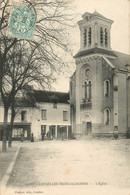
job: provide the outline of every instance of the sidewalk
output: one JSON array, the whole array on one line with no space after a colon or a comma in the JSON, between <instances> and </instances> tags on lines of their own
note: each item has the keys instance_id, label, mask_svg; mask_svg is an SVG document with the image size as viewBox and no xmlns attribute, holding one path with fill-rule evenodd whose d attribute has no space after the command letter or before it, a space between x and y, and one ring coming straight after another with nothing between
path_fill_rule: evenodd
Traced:
<instances>
[{"instance_id":1,"label":"sidewalk","mask_svg":"<svg viewBox=\"0 0 130 195\"><path fill-rule=\"evenodd\" d=\"M0 143L0 183L7 170L13 158L14 157L18 147L18 142L17 144L15 143L14 145L14 142L12 148L8 148L7 146L7 150L4 154L2 151L2 140Z\"/></svg>"},{"instance_id":2,"label":"sidewalk","mask_svg":"<svg viewBox=\"0 0 130 195\"><path fill-rule=\"evenodd\" d=\"M22 146L23 147L27 147L25 146L30 145L30 141L21 142L19 141L13 141L12 143L12 147L10 148L8 148L8 141L7 144L7 151L3 153L2 150L2 141L0 141L0 182L1 182L7 170L10 165L10 164L15 156L15 155L17 151L18 147Z\"/></svg>"}]
</instances>

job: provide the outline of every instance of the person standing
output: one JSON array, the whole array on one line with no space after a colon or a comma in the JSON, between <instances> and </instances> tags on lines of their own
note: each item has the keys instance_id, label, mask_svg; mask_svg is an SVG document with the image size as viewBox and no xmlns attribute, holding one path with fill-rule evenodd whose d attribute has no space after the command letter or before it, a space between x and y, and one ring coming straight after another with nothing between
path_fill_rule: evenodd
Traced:
<instances>
[{"instance_id":1,"label":"person standing","mask_svg":"<svg viewBox=\"0 0 130 195\"><path fill-rule=\"evenodd\" d=\"M34 137L32 132L31 137L31 142L34 142Z\"/></svg>"},{"instance_id":2,"label":"person standing","mask_svg":"<svg viewBox=\"0 0 130 195\"><path fill-rule=\"evenodd\" d=\"M21 142L25 141L24 140L24 135L25 134L21 133Z\"/></svg>"},{"instance_id":3,"label":"person standing","mask_svg":"<svg viewBox=\"0 0 130 195\"><path fill-rule=\"evenodd\" d=\"M45 132L43 130L42 133L42 141L44 141Z\"/></svg>"}]
</instances>

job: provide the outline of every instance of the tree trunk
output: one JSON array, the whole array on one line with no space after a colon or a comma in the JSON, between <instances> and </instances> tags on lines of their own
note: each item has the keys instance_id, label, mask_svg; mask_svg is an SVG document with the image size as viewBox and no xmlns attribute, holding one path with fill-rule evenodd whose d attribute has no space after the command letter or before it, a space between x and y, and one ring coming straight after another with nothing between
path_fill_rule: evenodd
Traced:
<instances>
[{"instance_id":1,"label":"tree trunk","mask_svg":"<svg viewBox=\"0 0 130 195\"><path fill-rule=\"evenodd\" d=\"M2 152L6 152L6 147L7 149L6 145L7 135L7 124L8 112L8 108L5 108L4 111L4 119L3 132L3 137L2 148Z\"/></svg>"},{"instance_id":2,"label":"tree trunk","mask_svg":"<svg viewBox=\"0 0 130 195\"><path fill-rule=\"evenodd\" d=\"M14 129L10 126L9 132L8 143L8 147L11 148L12 146L12 129Z\"/></svg>"},{"instance_id":3,"label":"tree trunk","mask_svg":"<svg viewBox=\"0 0 130 195\"><path fill-rule=\"evenodd\" d=\"M11 118L10 126L8 140L8 147L12 147L12 133L14 121L15 116L15 112L14 107L12 107L12 111Z\"/></svg>"}]
</instances>

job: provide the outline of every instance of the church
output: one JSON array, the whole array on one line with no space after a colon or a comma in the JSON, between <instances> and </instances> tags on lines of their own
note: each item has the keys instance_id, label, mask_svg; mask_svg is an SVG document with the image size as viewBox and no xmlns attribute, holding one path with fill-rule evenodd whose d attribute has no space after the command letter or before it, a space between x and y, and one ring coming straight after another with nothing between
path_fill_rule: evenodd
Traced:
<instances>
[{"instance_id":1,"label":"church","mask_svg":"<svg viewBox=\"0 0 130 195\"><path fill-rule=\"evenodd\" d=\"M74 56L76 65L76 70L70 78L70 86L69 93L55 92L51 92L34 90L32 95L29 97L33 97L35 101L35 106L29 103L19 104L23 106L18 107L19 113L15 119L12 135L14 140L20 140L21 132L28 141L32 132L35 140L42 140L43 131L46 137L47 132L50 132L54 139L70 139L89 135L96 136L111 136L115 131L119 133L120 136L130 136L130 55L111 50L111 26L113 21L103 16L95 11L94 13L90 13L86 12L82 17L82 20L78 22L80 33L80 49L76 55ZM3 130L2 132L4 113L4 107L0 98L0 140L2 140ZM10 112L9 110L8 128L10 124ZM22 102L22 96L25 96L23 91L20 96Z\"/></svg>"},{"instance_id":2,"label":"church","mask_svg":"<svg viewBox=\"0 0 130 195\"><path fill-rule=\"evenodd\" d=\"M70 79L70 112L72 127L73 136L77 137L83 135L111 135L114 131L118 131L119 135L126 135L130 130L130 55L122 53L111 49L111 26L113 22L112 20L107 18L95 11L94 13L90 13L86 12L82 17L82 20L78 22L79 27L80 31L80 49L76 55L74 56L76 65L76 70L73 74Z\"/></svg>"}]
</instances>

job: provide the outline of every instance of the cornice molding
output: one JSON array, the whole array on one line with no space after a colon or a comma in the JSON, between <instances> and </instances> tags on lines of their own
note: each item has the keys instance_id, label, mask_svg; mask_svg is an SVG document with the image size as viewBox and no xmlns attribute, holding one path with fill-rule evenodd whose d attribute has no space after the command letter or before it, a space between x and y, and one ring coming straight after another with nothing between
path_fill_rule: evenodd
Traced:
<instances>
[{"instance_id":1,"label":"cornice molding","mask_svg":"<svg viewBox=\"0 0 130 195\"><path fill-rule=\"evenodd\" d=\"M76 64L77 65L81 64L81 65L86 63L86 64L91 62L89 61L92 61L99 60L99 61L103 59L109 64L111 68L115 68L115 67L107 58L107 56L99 54L93 54L89 55L78 58L75 60Z\"/></svg>"},{"instance_id":2,"label":"cornice molding","mask_svg":"<svg viewBox=\"0 0 130 195\"><path fill-rule=\"evenodd\" d=\"M91 61L98 60L96 59L101 60L102 57L101 56L97 54L92 54L94 55L91 55L87 56L89 55L76 59L76 65L88 63Z\"/></svg>"}]
</instances>

